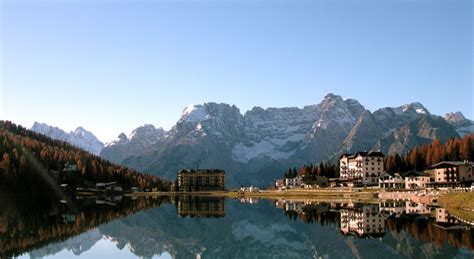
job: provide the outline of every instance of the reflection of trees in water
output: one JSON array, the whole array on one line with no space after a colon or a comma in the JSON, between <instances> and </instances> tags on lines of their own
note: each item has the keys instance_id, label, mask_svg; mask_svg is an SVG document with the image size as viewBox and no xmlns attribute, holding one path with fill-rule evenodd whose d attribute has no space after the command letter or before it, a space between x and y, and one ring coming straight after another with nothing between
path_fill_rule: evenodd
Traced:
<instances>
[{"instance_id":1,"label":"reflection of trees in water","mask_svg":"<svg viewBox=\"0 0 474 259\"><path fill-rule=\"evenodd\" d=\"M177 211L181 216L200 217L223 217L225 213L225 207L224 198L212 197L195 197L185 196L175 197L163 196L145 197L134 199L118 197L93 197L72 201L73 205L60 203L53 199L26 197L19 197L9 194L0 194L0 238L0 255L11 256L16 256L28 251L39 248L51 243L60 242L118 218L126 217L148 208L158 207L165 203L173 203L177 207Z\"/></svg>"},{"instance_id":2,"label":"reflection of trees in water","mask_svg":"<svg viewBox=\"0 0 474 259\"><path fill-rule=\"evenodd\" d=\"M399 233L403 231L408 233L418 240L433 243L439 247L443 246L446 242L457 248L467 248L471 250L474 249L474 232L466 229L446 229L437 225L435 219L431 218L416 219L406 215L401 217L391 217L387 219L386 224L389 231Z\"/></svg>"},{"instance_id":3,"label":"reflection of trees in water","mask_svg":"<svg viewBox=\"0 0 474 259\"><path fill-rule=\"evenodd\" d=\"M311 224L317 222L322 225L333 225L338 226L340 221L340 214L329 210L331 206L327 203L320 203L318 204L310 204L303 206L300 212L293 210L284 210L284 214L291 220L297 220L299 217L304 223Z\"/></svg>"},{"instance_id":4,"label":"reflection of trees in water","mask_svg":"<svg viewBox=\"0 0 474 259\"><path fill-rule=\"evenodd\" d=\"M64 204L51 201L44 200L40 203L47 206L43 207L36 205L36 201L23 198L10 197L8 200L4 198L0 201L1 208L0 215L0 254L6 256L16 256L33 249L39 248L50 243L59 242L94 228L109 221L131 215L146 208L157 207L169 199L160 197L152 199L139 199L135 200L127 199L123 199L113 206L109 205L97 205L95 199L81 200L74 201L76 210L72 210ZM7 206L7 203L12 203L16 206Z\"/></svg>"},{"instance_id":5,"label":"reflection of trees in water","mask_svg":"<svg viewBox=\"0 0 474 259\"><path fill-rule=\"evenodd\" d=\"M314 204L303 206L303 211L300 217L302 221L306 223L310 223L317 222L324 226L325 225L334 225L338 226L340 222L340 217L339 213L331 212L329 209L329 204L325 203L321 203L323 204L313 205Z\"/></svg>"}]
</instances>

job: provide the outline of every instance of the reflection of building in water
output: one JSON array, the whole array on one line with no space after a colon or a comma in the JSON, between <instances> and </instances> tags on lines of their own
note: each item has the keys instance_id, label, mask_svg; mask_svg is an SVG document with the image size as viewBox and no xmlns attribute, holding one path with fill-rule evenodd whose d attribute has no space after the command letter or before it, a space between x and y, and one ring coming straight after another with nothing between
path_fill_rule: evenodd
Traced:
<instances>
[{"instance_id":1,"label":"reflection of building in water","mask_svg":"<svg viewBox=\"0 0 474 259\"><path fill-rule=\"evenodd\" d=\"M406 201L388 200L384 201L379 202L379 212L385 216L385 217L389 217L393 215L394 215L398 217L404 213L406 209Z\"/></svg>"},{"instance_id":2,"label":"reflection of building in water","mask_svg":"<svg viewBox=\"0 0 474 259\"><path fill-rule=\"evenodd\" d=\"M352 209L341 209L340 212L341 232L346 235L349 234L355 234L361 237L363 236L380 237L384 235L385 231L385 221L383 217L379 212L377 206L363 206L362 208Z\"/></svg>"},{"instance_id":3,"label":"reflection of building in water","mask_svg":"<svg viewBox=\"0 0 474 259\"><path fill-rule=\"evenodd\" d=\"M246 198L242 198L241 197L240 202L243 203L255 204L259 202L259 199L250 197L244 197Z\"/></svg>"},{"instance_id":4,"label":"reflection of building in water","mask_svg":"<svg viewBox=\"0 0 474 259\"><path fill-rule=\"evenodd\" d=\"M285 211L295 211L299 213L302 212L303 207L303 203L299 202L287 202L285 205Z\"/></svg>"},{"instance_id":5,"label":"reflection of building in water","mask_svg":"<svg viewBox=\"0 0 474 259\"><path fill-rule=\"evenodd\" d=\"M177 177L177 190L182 192L207 191L221 191L225 190L225 171L216 169L212 170L205 169L207 170L188 170L184 169L179 171Z\"/></svg>"},{"instance_id":6,"label":"reflection of building in water","mask_svg":"<svg viewBox=\"0 0 474 259\"><path fill-rule=\"evenodd\" d=\"M410 201L403 201L389 200L379 202L379 212L385 216L385 217L389 217L393 215L397 217L401 216L403 214L413 214L426 215L431 214L431 209L427 205Z\"/></svg>"},{"instance_id":7,"label":"reflection of building in water","mask_svg":"<svg viewBox=\"0 0 474 259\"><path fill-rule=\"evenodd\" d=\"M458 224L459 222L458 220L448 214L448 212L443 208L435 208L433 217L434 216L437 223L454 224Z\"/></svg>"},{"instance_id":8,"label":"reflection of building in water","mask_svg":"<svg viewBox=\"0 0 474 259\"><path fill-rule=\"evenodd\" d=\"M411 201L407 201L406 203L406 207L405 212L408 214L415 214L424 215L431 214L431 209L425 204L413 202Z\"/></svg>"},{"instance_id":9,"label":"reflection of building in water","mask_svg":"<svg viewBox=\"0 0 474 259\"><path fill-rule=\"evenodd\" d=\"M221 217L225 216L225 198L221 197L211 197L189 196L179 196L176 202L177 210L178 214L184 217L190 216L191 217Z\"/></svg>"}]
</instances>

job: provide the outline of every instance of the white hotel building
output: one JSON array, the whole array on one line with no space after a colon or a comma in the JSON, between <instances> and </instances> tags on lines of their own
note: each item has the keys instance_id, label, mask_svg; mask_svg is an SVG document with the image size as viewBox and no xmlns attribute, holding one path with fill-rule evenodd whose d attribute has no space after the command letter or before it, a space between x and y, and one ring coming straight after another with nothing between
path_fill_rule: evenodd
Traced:
<instances>
[{"instance_id":1,"label":"white hotel building","mask_svg":"<svg viewBox=\"0 0 474 259\"><path fill-rule=\"evenodd\" d=\"M358 152L354 154L344 154L340 156L340 179L352 179L360 182L365 185L374 185L378 184L378 180L380 175L384 172L384 154L378 151L373 151L369 152Z\"/></svg>"}]
</instances>

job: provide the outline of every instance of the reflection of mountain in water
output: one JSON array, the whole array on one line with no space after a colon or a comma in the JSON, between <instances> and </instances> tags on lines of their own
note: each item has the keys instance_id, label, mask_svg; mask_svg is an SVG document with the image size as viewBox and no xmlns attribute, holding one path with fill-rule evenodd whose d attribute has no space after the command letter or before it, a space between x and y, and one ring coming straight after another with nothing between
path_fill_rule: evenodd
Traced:
<instances>
[{"instance_id":1,"label":"reflection of mountain in water","mask_svg":"<svg viewBox=\"0 0 474 259\"><path fill-rule=\"evenodd\" d=\"M28 254L33 258L41 258L48 255L52 255L57 253L65 249L72 251L74 255L79 255L93 247L102 237L102 233L97 229L91 230L69 239L61 243L57 243L49 244L44 247L31 251Z\"/></svg>"},{"instance_id":2,"label":"reflection of mountain in water","mask_svg":"<svg viewBox=\"0 0 474 259\"><path fill-rule=\"evenodd\" d=\"M456 229L461 225L440 208L433 209L405 202L389 202L373 204L294 202L282 200L271 202L265 199L259 202L243 200L252 204L212 197L193 197L180 196L168 198L131 200L124 199L115 205L93 205L80 207L84 212L77 214L74 222L67 223L62 218L27 227L28 231L39 230L41 235L31 237L39 240L33 245L16 247L20 249L13 253L14 245L30 240L24 234L23 239L6 240L6 232L0 232L0 254L18 254L22 251L31 250L30 255L34 257L54 254L64 249L71 250L76 254L81 254L95 244L101 238L112 240L115 245L114 249L123 249L126 245L135 255L147 258L167 253L176 258L195 258L198 254L205 258L312 258L317 256L349 258L358 257L364 258L435 257L448 258L474 256L472 251L458 248L465 247L473 249L473 232L465 229ZM94 228L101 221L93 218L101 218L106 221L121 215L132 215ZM15 225L8 225L7 229L18 228L26 233L25 225L20 228L20 219ZM135 214L129 208L151 208ZM1 216L11 216L11 214L0 212ZM6 223L11 224L11 218L7 218ZM52 234L59 229L65 229L56 234ZM132 204L147 204L140 206Z\"/></svg>"},{"instance_id":3,"label":"reflection of mountain in water","mask_svg":"<svg viewBox=\"0 0 474 259\"><path fill-rule=\"evenodd\" d=\"M5 256L15 256L24 252L44 247L49 244L61 242L61 246L71 247L76 241L71 240L72 243L64 243L63 241L95 228L112 220L131 215L146 208L156 207L164 202L163 198L151 199L141 199L137 200L123 199L117 202L106 204L98 203L101 199L90 198L84 199L73 199L66 203L55 200L36 200L30 197L18 197L10 194L0 193L0 219L0 255ZM76 243L82 243L82 247L76 247L78 252L88 249L85 240L90 240L90 236L86 235L81 238L79 236Z\"/></svg>"}]
</instances>

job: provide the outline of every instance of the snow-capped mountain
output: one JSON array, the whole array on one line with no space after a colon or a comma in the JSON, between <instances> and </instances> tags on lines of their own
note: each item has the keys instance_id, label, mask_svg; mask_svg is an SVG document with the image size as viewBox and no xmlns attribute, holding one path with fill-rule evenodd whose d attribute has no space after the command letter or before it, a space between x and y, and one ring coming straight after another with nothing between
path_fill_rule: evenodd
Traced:
<instances>
[{"instance_id":1,"label":"snow-capped mountain","mask_svg":"<svg viewBox=\"0 0 474 259\"><path fill-rule=\"evenodd\" d=\"M242 115L237 107L226 104L208 103L186 107L176 125L161 139L144 150L124 159L122 164L173 179L180 168L222 168L226 170L229 185L252 184L267 185L289 167L303 163L333 160L342 152L362 150L380 150L386 153L398 152L402 153L417 145L425 144L436 138L443 141L449 138L459 136L454 126L441 117L432 114L421 104L416 102L393 108L383 108L372 113L354 99L344 99L339 95L329 94L318 104L306 106L302 108L264 108L256 107Z\"/></svg>"},{"instance_id":2,"label":"snow-capped mountain","mask_svg":"<svg viewBox=\"0 0 474 259\"><path fill-rule=\"evenodd\" d=\"M103 147L103 144L95 135L81 127L79 127L75 130L68 133L61 129L57 127L50 126L46 124L42 123L34 122L33 127L32 125L31 130L45 135L51 138L59 140L65 141L73 145L83 149L94 154L98 155Z\"/></svg>"},{"instance_id":3,"label":"snow-capped mountain","mask_svg":"<svg viewBox=\"0 0 474 259\"><path fill-rule=\"evenodd\" d=\"M430 113L421 103L416 102L393 108L387 107L371 112L354 99L344 99L339 95L327 94L320 103L306 106L302 108L264 108L256 107L242 114L238 108L227 104L211 103L191 105L184 108L179 119L169 132L151 125L145 125L136 129L128 136L123 133L115 140L106 144L100 153L101 157L136 169L157 174L169 179L174 179L177 171L183 168L221 168L227 171L226 179L229 186L248 185L267 185L289 167L297 166L303 163L313 163L323 161L334 161L342 152L353 152L361 150L379 150L385 153L403 153L418 145L428 143L435 139L443 141L453 137L458 137L474 131L474 122L465 118L460 112L447 114L444 118ZM83 142L90 143L93 135L81 128L70 133L43 124L35 123L33 130L43 133L54 138L65 140L80 147L90 150ZM101 142L93 149L96 154L101 148Z\"/></svg>"},{"instance_id":4,"label":"snow-capped mountain","mask_svg":"<svg viewBox=\"0 0 474 259\"><path fill-rule=\"evenodd\" d=\"M453 125L460 136L463 136L469 133L474 132L474 121L467 119L460 111L453 113L447 113L444 117L445 120L452 125Z\"/></svg>"},{"instance_id":5,"label":"snow-capped mountain","mask_svg":"<svg viewBox=\"0 0 474 259\"><path fill-rule=\"evenodd\" d=\"M100 154L101 157L109 160L116 163L120 163L123 159L131 156L143 151L150 146L156 143L166 135L166 131L161 128L156 128L152 125L146 124L135 129L128 137L123 133L118 136L116 140L106 143Z\"/></svg>"}]
</instances>

